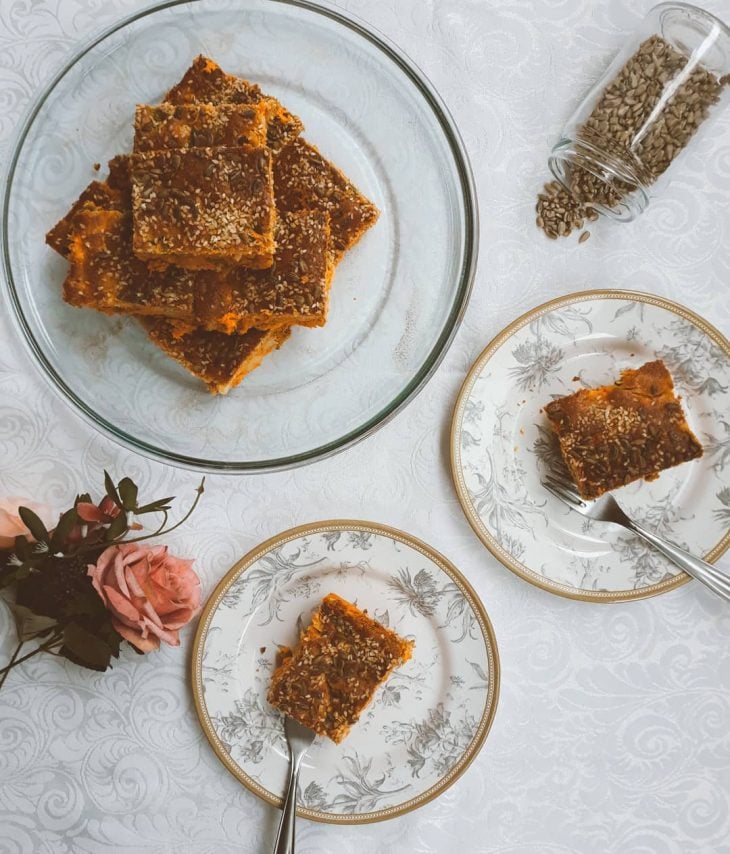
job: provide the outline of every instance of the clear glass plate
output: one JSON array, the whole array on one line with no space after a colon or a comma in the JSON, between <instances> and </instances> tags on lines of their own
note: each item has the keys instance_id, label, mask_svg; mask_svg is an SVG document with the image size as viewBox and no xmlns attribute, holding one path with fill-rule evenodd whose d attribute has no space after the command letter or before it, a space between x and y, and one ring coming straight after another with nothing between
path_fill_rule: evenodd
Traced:
<instances>
[{"instance_id":1,"label":"clear glass plate","mask_svg":"<svg viewBox=\"0 0 730 854\"><path fill-rule=\"evenodd\" d=\"M100 430L133 449L163 461L204 470L239 472L289 467L332 453L367 435L412 398L435 369L451 341L467 301L477 255L476 203L468 161L454 124L432 87L395 46L343 13L305 2L258 0L189 0L164 4L121 22L80 51L41 94L21 131L7 176L2 231L5 280L18 325L44 374L67 401ZM136 322L69 307L60 296L67 263L44 244L44 235L96 175L91 165L131 149L134 104L158 102L200 52L216 60L227 71L254 80L304 120L306 138L342 169L381 210L381 218L338 266L332 288L329 322L321 329L295 328L292 338L226 397L212 397L198 381L150 344Z\"/></svg>"}]
</instances>

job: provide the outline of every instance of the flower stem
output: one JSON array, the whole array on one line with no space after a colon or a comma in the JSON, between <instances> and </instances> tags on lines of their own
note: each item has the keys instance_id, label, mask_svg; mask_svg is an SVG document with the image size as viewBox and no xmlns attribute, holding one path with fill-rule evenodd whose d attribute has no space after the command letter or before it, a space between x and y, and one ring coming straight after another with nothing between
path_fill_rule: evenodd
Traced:
<instances>
[{"instance_id":1,"label":"flower stem","mask_svg":"<svg viewBox=\"0 0 730 854\"><path fill-rule=\"evenodd\" d=\"M17 645L15 650L8 664L0 677L0 689L1 689L6 679L8 674L16 662L17 658L24 643L24 641L20 640Z\"/></svg>"},{"instance_id":2,"label":"flower stem","mask_svg":"<svg viewBox=\"0 0 730 854\"><path fill-rule=\"evenodd\" d=\"M122 534L119 538L103 543L96 543L91 546L83 547L66 556L72 558L116 544L122 543L126 544L139 542L153 538L162 534L168 534L183 525L190 517L196 508L204 491L204 478L196 492L196 496L188 510L182 518L170 528L164 529L169 517L167 511L160 511L164 513L162 523L154 532L130 539L122 539L126 534Z\"/></svg>"},{"instance_id":3,"label":"flower stem","mask_svg":"<svg viewBox=\"0 0 730 854\"><path fill-rule=\"evenodd\" d=\"M195 499L185 515L175 524L170 528L163 530L165 524L167 520L167 511L162 511L166 514L162 524L155 532L135 538L127 540L122 540L125 544L138 542L155 537L161 534L168 534L184 524L194 511L203 493L202 486L198 488Z\"/></svg>"},{"instance_id":4,"label":"flower stem","mask_svg":"<svg viewBox=\"0 0 730 854\"><path fill-rule=\"evenodd\" d=\"M20 658L13 657L10 663L0 670L0 675L5 679L9 671L14 667L22 663L41 652L50 651L51 648L62 642L62 635L56 634L47 641L39 646L31 652ZM3 684L0 681L0 686Z\"/></svg>"}]
</instances>

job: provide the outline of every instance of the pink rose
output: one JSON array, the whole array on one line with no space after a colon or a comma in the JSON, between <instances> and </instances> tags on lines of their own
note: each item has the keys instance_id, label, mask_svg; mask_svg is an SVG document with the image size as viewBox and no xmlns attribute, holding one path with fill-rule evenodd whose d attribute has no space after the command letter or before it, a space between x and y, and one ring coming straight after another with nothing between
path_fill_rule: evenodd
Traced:
<instances>
[{"instance_id":1,"label":"pink rose","mask_svg":"<svg viewBox=\"0 0 730 854\"><path fill-rule=\"evenodd\" d=\"M179 646L179 630L197 614L200 606L200 591L199 580L192 568L192 560L178 558L169 554L165 546L150 546L132 543L122 543L108 547L99 557L95 565L88 565L88 573L97 592L112 615L112 624L119 634L142 652L158 649L161 640L173 646Z\"/></svg>"},{"instance_id":2,"label":"pink rose","mask_svg":"<svg viewBox=\"0 0 730 854\"><path fill-rule=\"evenodd\" d=\"M19 516L18 510L20 506L26 507L34 512L43 522L49 531L55 522L53 511L47 505L17 497L10 497L0 500L0 549L8 549L14 547L15 536L24 536L29 542L34 542L34 538Z\"/></svg>"}]
</instances>

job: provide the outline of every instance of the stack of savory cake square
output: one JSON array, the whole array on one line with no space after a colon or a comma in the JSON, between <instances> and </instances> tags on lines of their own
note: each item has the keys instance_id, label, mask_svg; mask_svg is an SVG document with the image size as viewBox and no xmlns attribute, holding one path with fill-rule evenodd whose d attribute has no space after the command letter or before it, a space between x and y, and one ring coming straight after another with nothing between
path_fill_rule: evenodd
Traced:
<instances>
[{"instance_id":1,"label":"stack of savory cake square","mask_svg":"<svg viewBox=\"0 0 730 854\"><path fill-rule=\"evenodd\" d=\"M292 326L321 326L326 322L330 284L335 264L377 219L378 211L332 163L301 137L302 122L254 84L223 72L215 62L199 56L161 104L136 107L134 151L111 160L107 180L91 182L61 221L47 234L47 243L71 262L64 285L64 299L71 305L138 317L152 341L203 381L213 393L226 393L288 338Z\"/></svg>"}]
</instances>

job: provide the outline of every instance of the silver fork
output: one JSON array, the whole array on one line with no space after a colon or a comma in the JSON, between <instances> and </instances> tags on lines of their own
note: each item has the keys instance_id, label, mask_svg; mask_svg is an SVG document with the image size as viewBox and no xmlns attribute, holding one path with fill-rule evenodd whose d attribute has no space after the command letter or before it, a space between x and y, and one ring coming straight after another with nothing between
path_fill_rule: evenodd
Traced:
<instances>
[{"instance_id":1,"label":"silver fork","mask_svg":"<svg viewBox=\"0 0 730 854\"><path fill-rule=\"evenodd\" d=\"M648 530L627 516L611 494L606 494L591 502L585 501L576 490L574 484L552 473L542 480L542 485L556 497L572 509L593 520L617 524L635 533L649 543L663 555L725 600L730 602L730 576L702 559L695 556Z\"/></svg>"},{"instance_id":2,"label":"silver fork","mask_svg":"<svg viewBox=\"0 0 730 854\"><path fill-rule=\"evenodd\" d=\"M299 773L302 760L315 738L316 734L288 716L285 719L285 732L290 754L290 760L288 784L281 818L274 848L274 854L294 854L295 848L295 827L297 792Z\"/></svg>"}]
</instances>

